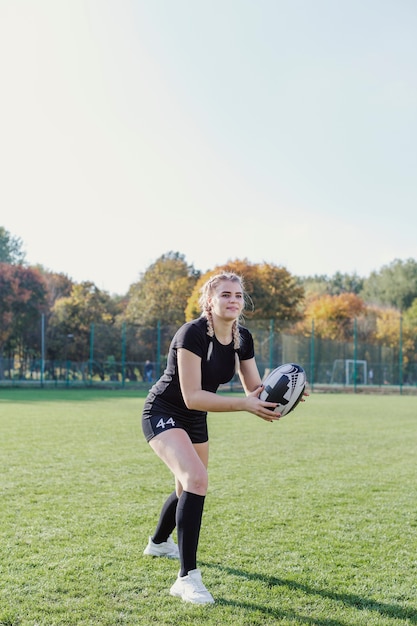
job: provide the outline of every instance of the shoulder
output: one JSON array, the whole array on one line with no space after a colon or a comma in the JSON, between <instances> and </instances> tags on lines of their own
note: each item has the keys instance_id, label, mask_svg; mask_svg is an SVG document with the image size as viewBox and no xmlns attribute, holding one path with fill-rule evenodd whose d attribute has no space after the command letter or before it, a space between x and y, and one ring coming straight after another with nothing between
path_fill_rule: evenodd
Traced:
<instances>
[{"instance_id":1,"label":"shoulder","mask_svg":"<svg viewBox=\"0 0 417 626\"><path fill-rule=\"evenodd\" d=\"M189 322L185 323L177 332L174 338L174 344L176 348L185 348L201 356L206 352L209 339L207 332L207 324L205 318L200 318Z\"/></svg>"},{"instance_id":2,"label":"shoulder","mask_svg":"<svg viewBox=\"0 0 417 626\"><path fill-rule=\"evenodd\" d=\"M250 331L245 327L239 325L240 343L240 347L238 351L239 357L242 360L251 359L254 355L254 343L252 335Z\"/></svg>"},{"instance_id":3,"label":"shoulder","mask_svg":"<svg viewBox=\"0 0 417 626\"><path fill-rule=\"evenodd\" d=\"M198 318L182 325L178 330L175 336L177 338L188 336L199 336L207 334L207 324L205 318Z\"/></svg>"},{"instance_id":4,"label":"shoulder","mask_svg":"<svg viewBox=\"0 0 417 626\"><path fill-rule=\"evenodd\" d=\"M239 324L239 332L242 339L252 338L252 335L250 331L245 327Z\"/></svg>"}]
</instances>

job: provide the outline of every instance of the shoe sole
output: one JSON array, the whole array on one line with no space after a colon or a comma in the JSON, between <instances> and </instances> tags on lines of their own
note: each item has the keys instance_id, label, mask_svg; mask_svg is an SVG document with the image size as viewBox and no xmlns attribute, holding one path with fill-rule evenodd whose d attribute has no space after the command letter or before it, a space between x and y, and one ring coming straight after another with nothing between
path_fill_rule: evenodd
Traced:
<instances>
[{"instance_id":1,"label":"shoe sole","mask_svg":"<svg viewBox=\"0 0 417 626\"><path fill-rule=\"evenodd\" d=\"M185 598L180 594L171 593L170 596L181 598L182 601L188 603L194 604L197 605L214 604L215 602L214 600L200 601L196 601Z\"/></svg>"},{"instance_id":2,"label":"shoe sole","mask_svg":"<svg viewBox=\"0 0 417 626\"><path fill-rule=\"evenodd\" d=\"M159 557L163 557L171 559L179 559L179 555L169 554L156 554L149 552L144 551L143 553L145 556L149 556L158 558Z\"/></svg>"},{"instance_id":3,"label":"shoe sole","mask_svg":"<svg viewBox=\"0 0 417 626\"><path fill-rule=\"evenodd\" d=\"M213 604L215 603L214 599L203 601L195 601L187 598L183 596L184 595L180 592L175 592L177 591L170 589L170 594L171 596L181 598L183 602L202 605L205 604Z\"/></svg>"}]
</instances>

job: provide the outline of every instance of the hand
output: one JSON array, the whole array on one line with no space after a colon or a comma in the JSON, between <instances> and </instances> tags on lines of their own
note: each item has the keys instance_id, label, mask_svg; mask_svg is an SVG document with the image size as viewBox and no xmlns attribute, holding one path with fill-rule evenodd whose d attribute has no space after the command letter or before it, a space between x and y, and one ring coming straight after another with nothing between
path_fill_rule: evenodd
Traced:
<instances>
[{"instance_id":1,"label":"hand","mask_svg":"<svg viewBox=\"0 0 417 626\"><path fill-rule=\"evenodd\" d=\"M271 411L276 408L278 403L269 402L260 400L259 396L263 389L262 385L254 391L248 394L245 399L246 405L246 410L251 413L269 422L278 421L281 417L280 413L275 413Z\"/></svg>"}]
</instances>

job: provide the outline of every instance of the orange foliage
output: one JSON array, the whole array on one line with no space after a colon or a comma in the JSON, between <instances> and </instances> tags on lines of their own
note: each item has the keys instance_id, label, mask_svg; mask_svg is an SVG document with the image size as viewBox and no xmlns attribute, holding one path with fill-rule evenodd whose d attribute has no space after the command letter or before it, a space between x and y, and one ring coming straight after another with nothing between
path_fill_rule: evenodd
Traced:
<instances>
[{"instance_id":1,"label":"orange foliage","mask_svg":"<svg viewBox=\"0 0 417 626\"><path fill-rule=\"evenodd\" d=\"M295 332L303 332L303 334L310 334L312 326L312 322L314 319L314 330L316 335L327 339L344 341L350 339L352 335L352 330L353 320L359 316L364 314L366 310L366 305L360 297L353 293L344 293L337 295L324 295L311 299L307 304L304 313L304 320L297 325Z\"/></svg>"}]
</instances>

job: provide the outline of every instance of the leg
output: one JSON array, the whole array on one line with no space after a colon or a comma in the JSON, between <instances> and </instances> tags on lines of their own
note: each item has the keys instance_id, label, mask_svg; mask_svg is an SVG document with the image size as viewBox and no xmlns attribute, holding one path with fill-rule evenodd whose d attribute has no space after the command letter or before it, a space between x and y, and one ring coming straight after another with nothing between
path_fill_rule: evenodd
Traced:
<instances>
[{"instance_id":1,"label":"leg","mask_svg":"<svg viewBox=\"0 0 417 626\"><path fill-rule=\"evenodd\" d=\"M176 478L176 491L169 495L163 506L158 523L154 534L151 538L152 542L158 545L166 542L172 533L176 525L176 514L178 499L181 495L183 491L182 485ZM207 469L208 461L208 446L205 442L204 444L194 444L194 448ZM167 547L165 546L161 549L165 550Z\"/></svg>"},{"instance_id":2,"label":"leg","mask_svg":"<svg viewBox=\"0 0 417 626\"><path fill-rule=\"evenodd\" d=\"M162 433L150 440L151 447L172 472L175 477L177 493L179 497L176 513L176 519L179 551L181 567L177 580L171 588L170 593L181 598L186 601L202 604L214 602L213 598L202 583L200 571L196 567L197 550L205 497L208 485L207 467L208 463L208 442L193 445L186 431L176 428Z\"/></svg>"},{"instance_id":3,"label":"leg","mask_svg":"<svg viewBox=\"0 0 417 626\"><path fill-rule=\"evenodd\" d=\"M176 514L176 522L181 566L180 575L185 576L190 571L196 569L196 557L204 503L208 482L207 468L208 458L208 442L197 444L192 443L187 433L181 429L171 429L153 438L149 443L159 457L163 460L173 473L176 479L177 491L179 498Z\"/></svg>"},{"instance_id":4,"label":"leg","mask_svg":"<svg viewBox=\"0 0 417 626\"><path fill-rule=\"evenodd\" d=\"M208 442L197 444L192 443L187 433L183 429L175 428L166 431L151 439L149 443L154 451L168 467L175 476L177 486L180 491L184 490L198 495L205 496L207 491L208 483L207 467L208 459Z\"/></svg>"},{"instance_id":5,"label":"leg","mask_svg":"<svg viewBox=\"0 0 417 626\"><path fill-rule=\"evenodd\" d=\"M175 490L166 500L162 508L159 520L154 534L151 540L156 544L160 544L166 541L173 531L176 525L176 512L178 500Z\"/></svg>"},{"instance_id":6,"label":"leg","mask_svg":"<svg viewBox=\"0 0 417 626\"><path fill-rule=\"evenodd\" d=\"M198 455L200 459L203 463L206 469L208 468L209 449L209 445L208 441L200 444L193 444L194 448ZM176 485L176 493L179 499L183 491L183 488L179 480L176 477L175 481Z\"/></svg>"}]
</instances>

